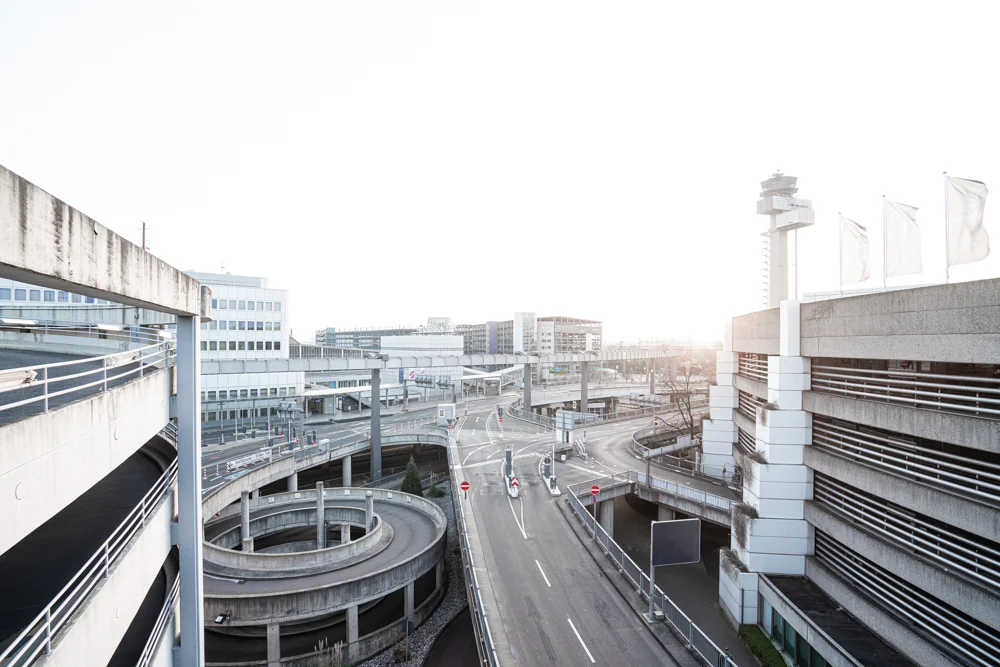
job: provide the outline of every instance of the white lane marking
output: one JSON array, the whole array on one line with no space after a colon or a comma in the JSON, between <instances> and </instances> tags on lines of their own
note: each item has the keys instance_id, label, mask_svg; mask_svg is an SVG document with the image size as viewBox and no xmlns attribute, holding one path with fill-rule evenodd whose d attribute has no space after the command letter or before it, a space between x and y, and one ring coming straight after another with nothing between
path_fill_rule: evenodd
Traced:
<instances>
[{"instance_id":1,"label":"white lane marking","mask_svg":"<svg viewBox=\"0 0 1000 667\"><path fill-rule=\"evenodd\" d=\"M475 453L484 448L490 446L488 445L483 445L474 450L467 455L463 461L462 464L464 466L470 457Z\"/></svg>"},{"instance_id":2,"label":"white lane marking","mask_svg":"<svg viewBox=\"0 0 1000 667\"><path fill-rule=\"evenodd\" d=\"M542 576L548 586L551 587L551 585L540 564L538 560L536 559L535 561Z\"/></svg>"},{"instance_id":3,"label":"white lane marking","mask_svg":"<svg viewBox=\"0 0 1000 667\"><path fill-rule=\"evenodd\" d=\"M518 522L518 518L513 506L510 496L508 494L508 501L513 515L516 523L524 539L526 540L527 536L523 526L521 522ZM522 522L523 520L523 501L522 503Z\"/></svg>"},{"instance_id":4,"label":"white lane marking","mask_svg":"<svg viewBox=\"0 0 1000 667\"><path fill-rule=\"evenodd\" d=\"M475 434L476 430L477 429L473 429L470 434L470 436Z\"/></svg>"},{"instance_id":5,"label":"white lane marking","mask_svg":"<svg viewBox=\"0 0 1000 667\"><path fill-rule=\"evenodd\" d=\"M487 457L487 461L491 459L492 457L493 456L501 451L502 450L498 449L497 450L493 452Z\"/></svg>"},{"instance_id":6,"label":"white lane marking","mask_svg":"<svg viewBox=\"0 0 1000 667\"><path fill-rule=\"evenodd\" d=\"M592 663L596 663L594 659L579 633L575 627L571 619L567 618L572 630L583 647L588 657Z\"/></svg>"}]
</instances>

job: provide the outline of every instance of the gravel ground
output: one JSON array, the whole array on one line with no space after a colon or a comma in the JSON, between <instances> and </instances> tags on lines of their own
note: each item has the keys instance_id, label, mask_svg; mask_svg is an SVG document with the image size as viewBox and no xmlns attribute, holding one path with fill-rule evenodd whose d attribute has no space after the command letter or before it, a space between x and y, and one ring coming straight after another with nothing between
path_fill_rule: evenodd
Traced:
<instances>
[{"instance_id":1,"label":"gravel ground","mask_svg":"<svg viewBox=\"0 0 1000 667\"><path fill-rule=\"evenodd\" d=\"M421 667L438 635L467 605L461 555L458 551L458 538L453 506L449 484L442 484L438 486L447 493L441 498L428 498L444 511L448 519L448 542L446 554L447 582L447 589L440 603L430 618L410 634L409 642L411 659L404 663L396 663L394 659L394 649L403 647L404 641L359 664L359 667L385 667L401 665L408 667Z\"/></svg>"}]
</instances>

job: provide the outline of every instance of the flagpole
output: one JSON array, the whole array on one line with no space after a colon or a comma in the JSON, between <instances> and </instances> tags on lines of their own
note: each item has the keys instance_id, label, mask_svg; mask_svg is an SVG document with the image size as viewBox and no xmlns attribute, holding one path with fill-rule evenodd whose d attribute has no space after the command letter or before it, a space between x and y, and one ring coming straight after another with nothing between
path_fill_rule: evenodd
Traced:
<instances>
[{"instance_id":1,"label":"flagpole","mask_svg":"<svg viewBox=\"0 0 1000 667\"><path fill-rule=\"evenodd\" d=\"M842 213L838 212L839 220L838 246L839 252L838 256L839 258L838 268L839 276L839 287L840 295L843 296L843 287L842 264L842 242L843 222Z\"/></svg>"},{"instance_id":2,"label":"flagpole","mask_svg":"<svg viewBox=\"0 0 1000 667\"><path fill-rule=\"evenodd\" d=\"M946 270L946 284L950 282L950 223L948 183L947 176L947 171L943 172L945 195L945 224L946 242L945 246L946 262L945 266Z\"/></svg>"},{"instance_id":3,"label":"flagpole","mask_svg":"<svg viewBox=\"0 0 1000 667\"><path fill-rule=\"evenodd\" d=\"M883 195L883 291L887 291L887 242L888 238L887 231L887 226L886 203L885 195Z\"/></svg>"}]
</instances>

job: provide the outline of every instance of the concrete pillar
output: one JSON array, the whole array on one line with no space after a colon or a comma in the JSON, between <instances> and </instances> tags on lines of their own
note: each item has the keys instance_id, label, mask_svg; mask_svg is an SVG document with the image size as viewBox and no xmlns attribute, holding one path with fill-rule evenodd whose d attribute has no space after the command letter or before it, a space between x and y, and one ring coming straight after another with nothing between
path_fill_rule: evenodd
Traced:
<instances>
[{"instance_id":1,"label":"concrete pillar","mask_svg":"<svg viewBox=\"0 0 1000 667\"><path fill-rule=\"evenodd\" d=\"M599 506L599 515L598 519L603 529L607 532L609 536L614 537L614 500L608 500L600 503Z\"/></svg>"},{"instance_id":2,"label":"concrete pillar","mask_svg":"<svg viewBox=\"0 0 1000 667\"><path fill-rule=\"evenodd\" d=\"M444 582L444 560L439 560L436 565L435 570L435 591L441 588Z\"/></svg>"},{"instance_id":3,"label":"concrete pillar","mask_svg":"<svg viewBox=\"0 0 1000 667\"><path fill-rule=\"evenodd\" d=\"M202 540L203 531L201 485L200 345L199 341L200 317L178 317L176 339L176 370L177 386L176 407L178 434L178 515L177 538L179 553L180 576L181 641L177 651L177 663L187 665L204 665L204 646ZM210 292L203 286L202 294L204 299Z\"/></svg>"},{"instance_id":4,"label":"concrete pillar","mask_svg":"<svg viewBox=\"0 0 1000 667\"><path fill-rule=\"evenodd\" d=\"M241 529L242 551L249 552L253 552L253 539L250 532L250 500L248 491L241 491Z\"/></svg>"},{"instance_id":5,"label":"concrete pillar","mask_svg":"<svg viewBox=\"0 0 1000 667\"><path fill-rule=\"evenodd\" d=\"M276 623L267 625L267 660L268 667L280 667L280 625Z\"/></svg>"},{"instance_id":6,"label":"concrete pillar","mask_svg":"<svg viewBox=\"0 0 1000 667\"><path fill-rule=\"evenodd\" d=\"M531 393L532 387L531 364L526 362L523 366L523 408L526 414L531 414L532 410L532 404Z\"/></svg>"},{"instance_id":7,"label":"concrete pillar","mask_svg":"<svg viewBox=\"0 0 1000 667\"><path fill-rule=\"evenodd\" d=\"M371 473L370 471L372 481L377 482L381 480L382 469L380 433L380 404L378 399L380 392L380 370L376 368L371 370L371 417L370 421L371 435L370 449Z\"/></svg>"},{"instance_id":8,"label":"concrete pillar","mask_svg":"<svg viewBox=\"0 0 1000 667\"><path fill-rule=\"evenodd\" d=\"M374 501L373 494L370 490L366 492L366 519L365 530L366 534L372 530L373 526L373 518L374 510L373 512Z\"/></svg>"},{"instance_id":9,"label":"concrete pillar","mask_svg":"<svg viewBox=\"0 0 1000 667\"><path fill-rule=\"evenodd\" d=\"M352 480L352 456L346 456L342 461L343 472L342 483L342 487L350 487Z\"/></svg>"},{"instance_id":10,"label":"concrete pillar","mask_svg":"<svg viewBox=\"0 0 1000 667\"><path fill-rule=\"evenodd\" d=\"M358 608L355 604L347 609L347 639L350 656L352 660L356 659L356 654L358 638Z\"/></svg>"},{"instance_id":11,"label":"concrete pillar","mask_svg":"<svg viewBox=\"0 0 1000 667\"><path fill-rule=\"evenodd\" d=\"M260 489L259 488L251 490L250 495L250 499L253 500L258 500L260 497Z\"/></svg>"},{"instance_id":12,"label":"concrete pillar","mask_svg":"<svg viewBox=\"0 0 1000 667\"><path fill-rule=\"evenodd\" d=\"M657 504L657 521L667 521L675 519L675 514L674 510L668 507Z\"/></svg>"},{"instance_id":13,"label":"concrete pillar","mask_svg":"<svg viewBox=\"0 0 1000 667\"><path fill-rule=\"evenodd\" d=\"M322 481L316 482L316 508L317 512L316 529L316 535L317 549L323 549L327 547L326 540L325 503L324 500L324 485Z\"/></svg>"},{"instance_id":14,"label":"concrete pillar","mask_svg":"<svg viewBox=\"0 0 1000 667\"><path fill-rule=\"evenodd\" d=\"M409 619L414 614L414 582L411 582L406 585L404 596L404 608L405 618Z\"/></svg>"},{"instance_id":15,"label":"concrete pillar","mask_svg":"<svg viewBox=\"0 0 1000 667\"><path fill-rule=\"evenodd\" d=\"M656 392L655 387L655 372L656 358L650 360L650 372L649 377L650 387L649 392L650 396L654 396Z\"/></svg>"},{"instance_id":16,"label":"concrete pillar","mask_svg":"<svg viewBox=\"0 0 1000 667\"><path fill-rule=\"evenodd\" d=\"M296 471L286 478L287 480L287 490L290 492L298 491L298 475Z\"/></svg>"},{"instance_id":17,"label":"concrete pillar","mask_svg":"<svg viewBox=\"0 0 1000 667\"><path fill-rule=\"evenodd\" d=\"M581 376L581 398L579 406L579 412L586 414L588 410L588 391L589 369L589 362L581 362L580 366Z\"/></svg>"},{"instance_id":18,"label":"concrete pillar","mask_svg":"<svg viewBox=\"0 0 1000 667\"><path fill-rule=\"evenodd\" d=\"M340 523L340 540L341 544L346 544L351 541L350 524L344 523Z\"/></svg>"}]
</instances>

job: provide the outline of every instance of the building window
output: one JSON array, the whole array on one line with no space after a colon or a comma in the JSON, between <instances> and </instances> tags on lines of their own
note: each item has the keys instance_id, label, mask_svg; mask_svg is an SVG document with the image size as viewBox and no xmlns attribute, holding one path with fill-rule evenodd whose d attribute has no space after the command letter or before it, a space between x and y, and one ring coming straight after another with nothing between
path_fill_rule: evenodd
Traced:
<instances>
[{"instance_id":1,"label":"building window","mask_svg":"<svg viewBox=\"0 0 1000 667\"><path fill-rule=\"evenodd\" d=\"M284 396L286 395L286 391L285 387L280 387L279 390L279 396Z\"/></svg>"},{"instance_id":2,"label":"building window","mask_svg":"<svg viewBox=\"0 0 1000 667\"><path fill-rule=\"evenodd\" d=\"M268 341L266 342L265 343L265 349L266 351L271 350L273 349L272 344L272 342Z\"/></svg>"},{"instance_id":3,"label":"building window","mask_svg":"<svg viewBox=\"0 0 1000 667\"><path fill-rule=\"evenodd\" d=\"M269 331L272 330L272 323L270 322L265 322L265 330Z\"/></svg>"},{"instance_id":4,"label":"building window","mask_svg":"<svg viewBox=\"0 0 1000 667\"><path fill-rule=\"evenodd\" d=\"M86 298L85 296L85 303L88 304L92 304L96 303L94 297L87 296Z\"/></svg>"},{"instance_id":5,"label":"building window","mask_svg":"<svg viewBox=\"0 0 1000 667\"><path fill-rule=\"evenodd\" d=\"M259 330L264 330L264 323L261 321L257 321L256 325L256 329Z\"/></svg>"},{"instance_id":6,"label":"building window","mask_svg":"<svg viewBox=\"0 0 1000 667\"><path fill-rule=\"evenodd\" d=\"M228 329L231 330L237 330L237 321L231 319L228 323Z\"/></svg>"},{"instance_id":7,"label":"building window","mask_svg":"<svg viewBox=\"0 0 1000 667\"><path fill-rule=\"evenodd\" d=\"M211 411L207 413L207 420L210 421L216 421L217 419L217 413L213 411Z\"/></svg>"},{"instance_id":8,"label":"building window","mask_svg":"<svg viewBox=\"0 0 1000 667\"><path fill-rule=\"evenodd\" d=\"M277 396L277 388L270 388L270 396Z\"/></svg>"},{"instance_id":9,"label":"building window","mask_svg":"<svg viewBox=\"0 0 1000 667\"><path fill-rule=\"evenodd\" d=\"M228 300L228 309L232 310L236 310L236 306L237 304L236 300Z\"/></svg>"},{"instance_id":10,"label":"building window","mask_svg":"<svg viewBox=\"0 0 1000 667\"><path fill-rule=\"evenodd\" d=\"M273 324L273 330L277 331L280 330L280 325L281 325L280 321L275 321Z\"/></svg>"},{"instance_id":11,"label":"building window","mask_svg":"<svg viewBox=\"0 0 1000 667\"><path fill-rule=\"evenodd\" d=\"M43 294L44 300L46 302L55 302L55 290L45 290Z\"/></svg>"},{"instance_id":12,"label":"building window","mask_svg":"<svg viewBox=\"0 0 1000 667\"><path fill-rule=\"evenodd\" d=\"M251 320L246 322L247 328L249 330L254 330L254 321Z\"/></svg>"},{"instance_id":13,"label":"building window","mask_svg":"<svg viewBox=\"0 0 1000 667\"><path fill-rule=\"evenodd\" d=\"M208 391L208 400L215 400L217 395L217 391L211 390L213 391Z\"/></svg>"},{"instance_id":14,"label":"building window","mask_svg":"<svg viewBox=\"0 0 1000 667\"><path fill-rule=\"evenodd\" d=\"M236 390L229 390L229 393L230 399L234 399L238 398L238 391Z\"/></svg>"},{"instance_id":15,"label":"building window","mask_svg":"<svg viewBox=\"0 0 1000 667\"><path fill-rule=\"evenodd\" d=\"M209 350L212 351L217 351L218 349L217 342L215 341L210 341L209 344Z\"/></svg>"},{"instance_id":16,"label":"building window","mask_svg":"<svg viewBox=\"0 0 1000 667\"><path fill-rule=\"evenodd\" d=\"M244 321L238 321L238 330L242 330L241 331L246 329L246 322Z\"/></svg>"},{"instance_id":17,"label":"building window","mask_svg":"<svg viewBox=\"0 0 1000 667\"><path fill-rule=\"evenodd\" d=\"M274 344L274 350L276 351L280 351L281 347L281 343L279 341L275 341Z\"/></svg>"},{"instance_id":18,"label":"building window","mask_svg":"<svg viewBox=\"0 0 1000 667\"><path fill-rule=\"evenodd\" d=\"M272 302L265 302L265 310L267 311L271 311L273 310L273 306Z\"/></svg>"},{"instance_id":19,"label":"building window","mask_svg":"<svg viewBox=\"0 0 1000 667\"><path fill-rule=\"evenodd\" d=\"M255 302L253 301L247 301L247 310L251 311L255 310Z\"/></svg>"},{"instance_id":20,"label":"building window","mask_svg":"<svg viewBox=\"0 0 1000 667\"><path fill-rule=\"evenodd\" d=\"M217 330L218 328L218 322L214 320L213 320L208 323L208 326L209 330Z\"/></svg>"},{"instance_id":21,"label":"building window","mask_svg":"<svg viewBox=\"0 0 1000 667\"><path fill-rule=\"evenodd\" d=\"M248 398L248 390L246 389L241 389L240 391L239 389L240 397L241 398Z\"/></svg>"},{"instance_id":22,"label":"building window","mask_svg":"<svg viewBox=\"0 0 1000 667\"><path fill-rule=\"evenodd\" d=\"M214 309L218 309L218 300L213 298L211 302L213 310Z\"/></svg>"},{"instance_id":23,"label":"building window","mask_svg":"<svg viewBox=\"0 0 1000 667\"><path fill-rule=\"evenodd\" d=\"M64 291L57 291L57 298L58 302L63 303L67 303L69 294Z\"/></svg>"},{"instance_id":24,"label":"building window","mask_svg":"<svg viewBox=\"0 0 1000 667\"><path fill-rule=\"evenodd\" d=\"M259 311L263 311L264 309L264 302L262 301L257 301L257 305L256 310Z\"/></svg>"},{"instance_id":25,"label":"building window","mask_svg":"<svg viewBox=\"0 0 1000 667\"><path fill-rule=\"evenodd\" d=\"M14 293L15 297L14 301L25 301L27 297L26 289L15 288Z\"/></svg>"},{"instance_id":26,"label":"building window","mask_svg":"<svg viewBox=\"0 0 1000 667\"><path fill-rule=\"evenodd\" d=\"M77 294L72 294L71 297L71 302L74 303L81 303L82 299L81 295Z\"/></svg>"},{"instance_id":27,"label":"building window","mask_svg":"<svg viewBox=\"0 0 1000 667\"><path fill-rule=\"evenodd\" d=\"M207 351L208 349L207 341L201 341L200 343L200 347L201 351Z\"/></svg>"},{"instance_id":28,"label":"building window","mask_svg":"<svg viewBox=\"0 0 1000 667\"><path fill-rule=\"evenodd\" d=\"M0 300L11 300L12 292L10 288L0 288Z\"/></svg>"},{"instance_id":29,"label":"building window","mask_svg":"<svg viewBox=\"0 0 1000 667\"><path fill-rule=\"evenodd\" d=\"M241 299L238 303L238 309L241 310L246 310L246 302L242 300Z\"/></svg>"},{"instance_id":30,"label":"building window","mask_svg":"<svg viewBox=\"0 0 1000 667\"><path fill-rule=\"evenodd\" d=\"M281 311L281 303L279 302L275 302L274 305L274 311L279 312Z\"/></svg>"},{"instance_id":31,"label":"building window","mask_svg":"<svg viewBox=\"0 0 1000 667\"><path fill-rule=\"evenodd\" d=\"M250 397L253 398L257 398L258 396L258 389L254 388L250 389Z\"/></svg>"},{"instance_id":32,"label":"building window","mask_svg":"<svg viewBox=\"0 0 1000 667\"><path fill-rule=\"evenodd\" d=\"M39 290L33 289L29 291L29 301L36 302L41 301L41 291Z\"/></svg>"},{"instance_id":33,"label":"building window","mask_svg":"<svg viewBox=\"0 0 1000 667\"><path fill-rule=\"evenodd\" d=\"M256 344L256 349L260 351L264 350L264 343L261 341L257 341Z\"/></svg>"},{"instance_id":34,"label":"building window","mask_svg":"<svg viewBox=\"0 0 1000 667\"><path fill-rule=\"evenodd\" d=\"M245 351L246 349L245 345L245 341L239 341L238 344L238 351Z\"/></svg>"},{"instance_id":35,"label":"building window","mask_svg":"<svg viewBox=\"0 0 1000 667\"><path fill-rule=\"evenodd\" d=\"M206 321L201 321L200 324L200 329L205 330L209 329L208 328L208 322Z\"/></svg>"},{"instance_id":36,"label":"building window","mask_svg":"<svg viewBox=\"0 0 1000 667\"><path fill-rule=\"evenodd\" d=\"M295 395L295 388L293 387L289 387L288 390L288 396L292 396Z\"/></svg>"}]
</instances>

